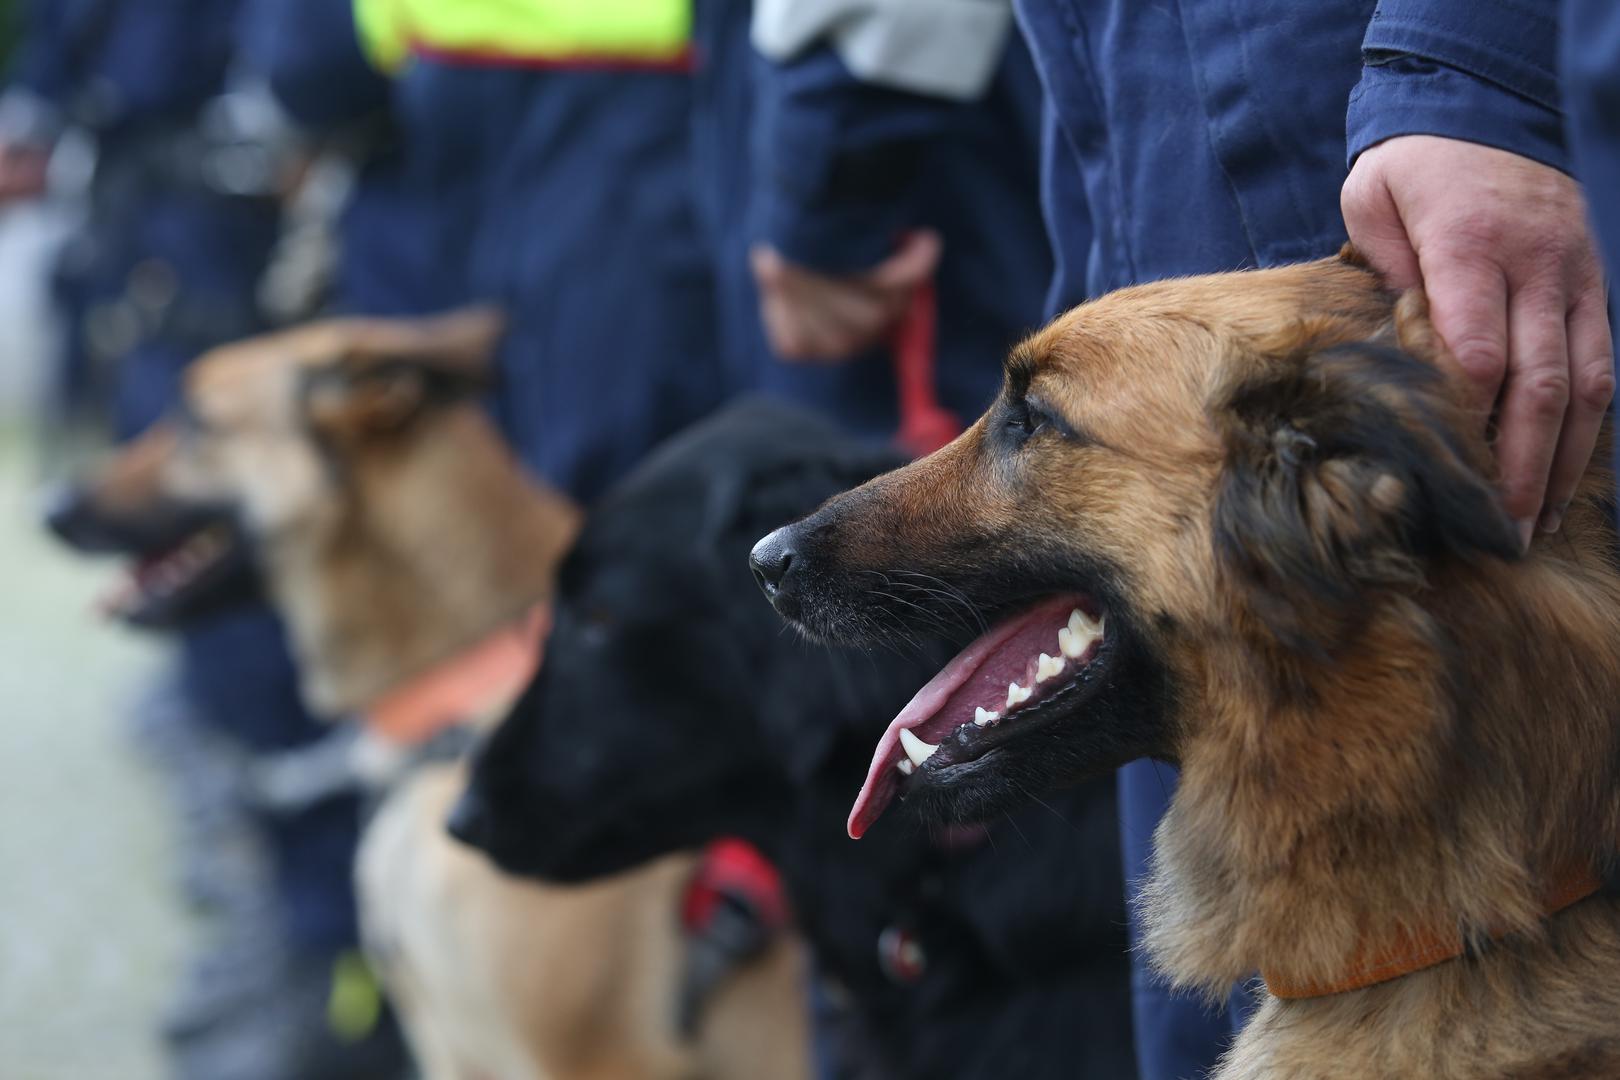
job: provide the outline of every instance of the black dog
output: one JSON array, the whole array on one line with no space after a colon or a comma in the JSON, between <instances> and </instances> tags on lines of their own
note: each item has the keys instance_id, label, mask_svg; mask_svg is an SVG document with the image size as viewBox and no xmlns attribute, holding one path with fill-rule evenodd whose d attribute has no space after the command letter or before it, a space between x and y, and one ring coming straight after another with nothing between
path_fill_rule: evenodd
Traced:
<instances>
[{"instance_id":1,"label":"black dog","mask_svg":"<svg viewBox=\"0 0 1620 1080\"><path fill-rule=\"evenodd\" d=\"M754 588L746 557L757 535L896 463L891 454L853 443L817 420L778 407L750 404L733 408L673 441L597 507L563 570L544 670L480 756L452 829L510 871L565 881L589 879L722 834L743 834L778 861L839 1029L837 1075L927 1079L1120 1077L1132 1076L1124 915L1111 781L1092 784L987 829L938 835L925 842L893 822L858 844L844 837L845 810L866 771L872 740L957 642L931 644L914 657L818 647L785 630Z\"/></svg>"}]
</instances>

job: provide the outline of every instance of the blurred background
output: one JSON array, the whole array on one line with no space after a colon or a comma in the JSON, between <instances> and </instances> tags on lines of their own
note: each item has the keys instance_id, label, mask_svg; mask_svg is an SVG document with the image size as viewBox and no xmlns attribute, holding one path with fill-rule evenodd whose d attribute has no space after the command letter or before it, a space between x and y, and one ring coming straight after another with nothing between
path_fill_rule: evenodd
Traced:
<instances>
[{"instance_id":1,"label":"blurred background","mask_svg":"<svg viewBox=\"0 0 1620 1080\"><path fill-rule=\"evenodd\" d=\"M7 1080L178 1077L194 1080L349 1080L410 1075L404 1046L375 974L362 959L352 871L366 791L338 786L277 803L246 780L330 738L334 718L307 707L277 614L253 602L136 631L103 613L120 568L104 556L120 545L63 524L64 491L176 408L184 369L212 348L332 315L427 316L476 301L506 310L488 409L525 468L573 499L589 504L662 440L742 393L764 393L822 412L857 437L923 451L940 444L994 395L1004 347L1039 322L1052 264L1038 203L1039 84L1006 10L972 14L970 64L954 57L912 86L853 75L828 44L788 37L776 75L752 45L746 0L627 0L525 4L416 0L0 0L0 669L0 1075ZM827 110L855 121L828 129Z\"/></svg>"},{"instance_id":2,"label":"blurred background","mask_svg":"<svg viewBox=\"0 0 1620 1080\"><path fill-rule=\"evenodd\" d=\"M141 1080L166 1075L156 1019L181 969L189 916L174 883L176 829L154 770L143 760L130 703L145 694L165 661L160 643L111 628L96 612L95 597L109 582L109 568L85 562L54 542L39 526L41 490L74 448L51 408L60 351L61 320L51 303L49 284L61 250L86 212L83 184L90 148L79 144L60 160L66 174L48 198L0 210L0 597L0 712L0 865L0 981L0 1072L20 1080L126 1077ZM17 2L0 1L0 47L10 63L23 20Z\"/></svg>"}]
</instances>

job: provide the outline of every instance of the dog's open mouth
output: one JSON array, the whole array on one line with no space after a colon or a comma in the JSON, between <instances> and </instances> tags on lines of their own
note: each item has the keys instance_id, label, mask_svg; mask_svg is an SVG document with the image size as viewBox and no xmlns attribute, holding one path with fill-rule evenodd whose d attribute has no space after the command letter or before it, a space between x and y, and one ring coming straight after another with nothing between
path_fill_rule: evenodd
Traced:
<instances>
[{"instance_id":1,"label":"dog's open mouth","mask_svg":"<svg viewBox=\"0 0 1620 1080\"><path fill-rule=\"evenodd\" d=\"M247 547L238 527L221 519L196 530L175 543L160 550L140 556L129 564L122 578L100 598L99 607L108 616L142 627L167 627L210 608L242 589L250 577Z\"/></svg>"},{"instance_id":2,"label":"dog's open mouth","mask_svg":"<svg viewBox=\"0 0 1620 1080\"><path fill-rule=\"evenodd\" d=\"M907 786L944 780L952 768L983 759L1004 744L1069 714L1091 694L1110 653L1106 615L1089 596L1069 595L1048 600L997 625L965 648L932 679L893 720L881 740L848 822L849 836L859 839Z\"/></svg>"}]
</instances>

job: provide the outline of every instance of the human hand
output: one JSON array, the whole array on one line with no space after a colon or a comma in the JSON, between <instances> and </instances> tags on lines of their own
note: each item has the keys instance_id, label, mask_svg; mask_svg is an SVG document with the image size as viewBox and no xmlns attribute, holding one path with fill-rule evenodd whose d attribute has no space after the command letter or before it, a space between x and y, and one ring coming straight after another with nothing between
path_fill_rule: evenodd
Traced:
<instances>
[{"instance_id":1,"label":"human hand","mask_svg":"<svg viewBox=\"0 0 1620 1080\"><path fill-rule=\"evenodd\" d=\"M1412 134L1382 141L1359 156L1341 191L1341 207L1351 241L1394 288L1424 287L1433 325L1471 385L1483 421L1495 408L1499 432L1496 444L1504 504L1527 548L1536 525L1554 533L1591 457L1614 389L1613 353L1603 280L1579 185L1560 171L1512 153L1471 142Z\"/></svg>"},{"instance_id":2,"label":"human hand","mask_svg":"<svg viewBox=\"0 0 1620 1080\"><path fill-rule=\"evenodd\" d=\"M751 264L760 293L761 315L771 347L784 360L815 363L839 363L880 342L905 314L915 289L933 275L941 256L942 242L937 232L922 230L906 234L895 253L871 270L851 275L829 276L792 263L769 245L756 245L751 252Z\"/></svg>"},{"instance_id":3,"label":"human hand","mask_svg":"<svg viewBox=\"0 0 1620 1080\"><path fill-rule=\"evenodd\" d=\"M51 150L48 146L33 142L17 142L0 139L0 204L36 197L44 193Z\"/></svg>"}]
</instances>

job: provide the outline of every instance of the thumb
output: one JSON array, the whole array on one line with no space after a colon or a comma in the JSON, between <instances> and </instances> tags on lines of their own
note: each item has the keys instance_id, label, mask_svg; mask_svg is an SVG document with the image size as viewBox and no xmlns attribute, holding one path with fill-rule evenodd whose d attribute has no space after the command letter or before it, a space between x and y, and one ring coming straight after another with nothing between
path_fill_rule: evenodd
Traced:
<instances>
[{"instance_id":1,"label":"thumb","mask_svg":"<svg viewBox=\"0 0 1620 1080\"><path fill-rule=\"evenodd\" d=\"M1380 176L1361 167L1364 158L1359 160L1341 190L1341 209L1349 239L1392 289L1403 290L1422 284L1420 263L1393 195Z\"/></svg>"},{"instance_id":2,"label":"thumb","mask_svg":"<svg viewBox=\"0 0 1620 1080\"><path fill-rule=\"evenodd\" d=\"M910 289L929 279L937 269L942 253L943 244L939 233L929 228L909 232L903 236L896 252L866 274L868 283L882 289Z\"/></svg>"}]
</instances>

